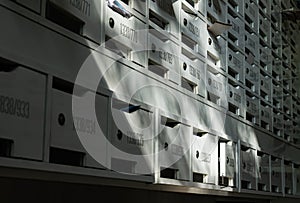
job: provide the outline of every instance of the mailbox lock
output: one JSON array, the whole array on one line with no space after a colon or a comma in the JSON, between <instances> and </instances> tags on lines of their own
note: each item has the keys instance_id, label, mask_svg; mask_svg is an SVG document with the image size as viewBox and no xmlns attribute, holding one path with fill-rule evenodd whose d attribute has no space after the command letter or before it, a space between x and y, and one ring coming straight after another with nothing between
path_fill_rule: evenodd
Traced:
<instances>
[{"instance_id":1,"label":"mailbox lock","mask_svg":"<svg viewBox=\"0 0 300 203\"><path fill-rule=\"evenodd\" d=\"M156 48L155 44L152 44L151 49L154 54L156 52Z\"/></svg>"},{"instance_id":2,"label":"mailbox lock","mask_svg":"<svg viewBox=\"0 0 300 203\"><path fill-rule=\"evenodd\" d=\"M249 68L247 68L246 71L247 75L249 72Z\"/></svg>"},{"instance_id":3,"label":"mailbox lock","mask_svg":"<svg viewBox=\"0 0 300 203\"><path fill-rule=\"evenodd\" d=\"M272 172L272 176L275 176L275 171L273 170Z\"/></svg>"},{"instance_id":4,"label":"mailbox lock","mask_svg":"<svg viewBox=\"0 0 300 203\"><path fill-rule=\"evenodd\" d=\"M119 130L118 129L117 136L118 140L121 140L123 136L123 133Z\"/></svg>"},{"instance_id":5,"label":"mailbox lock","mask_svg":"<svg viewBox=\"0 0 300 203\"><path fill-rule=\"evenodd\" d=\"M229 94L230 94L230 97L233 97L233 92L231 90Z\"/></svg>"},{"instance_id":6,"label":"mailbox lock","mask_svg":"<svg viewBox=\"0 0 300 203\"><path fill-rule=\"evenodd\" d=\"M199 151L197 149L196 154L196 158L198 159L200 155Z\"/></svg>"},{"instance_id":7,"label":"mailbox lock","mask_svg":"<svg viewBox=\"0 0 300 203\"><path fill-rule=\"evenodd\" d=\"M262 167L259 167L259 172L262 173Z\"/></svg>"},{"instance_id":8,"label":"mailbox lock","mask_svg":"<svg viewBox=\"0 0 300 203\"><path fill-rule=\"evenodd\" d=\"M63 126L65 123L65 117L63 113L60 113L58 117L58 121L59 125Z\"/></svg>"},{"instance_id":9,"label":"mailbox lock","mask_svg":"<svg viewBox=\"0 0 300 203\"><path fill-rule=\"evenodd\" d=\"M226 162L228 165L230 161L229 158L229 157L227 157Z\"/></svg>"},{"instance_id":10,"label":"mailbox lock","mask_svg":"<svg viewBox=\"0 0 300 203\"><path fill-rule=\"evenodd\" d=\"M168 148L168 143L166 141L164 144L164 148L167 152Z\"/></svg>"},{"instance_id":11,"label":"mailbox lock","mask_svg":"<svg viewBox=\"0 0 300 203\"><path fill-rule=\"evenodd\" d=\"M232 55L230 53L229 55L229 59L231 62L232 58Z\"/></svg>"},{"instance_id":12,"label":"mailbox lock","mask_svg":"<svg viewBox=\"0 0 300 203\"><path fill-rule=\"evenodd\" d=\"M246 169L246 164L247 163L243 162L243 169Z\"/></svg>"},{"instance_id":13,"label":"mailbox lock","mask_svg":"<svg viewBox=\"0 0 300 203\"><path fill-rule=\"evenodd\" d=\"M188 20L184 18L184 26L188 26L187 25L188 22L186 21Z\"/></svg>"},{"instance_id":14,"label":"mailbox lock","mask_svg":"<svg viewBox=\"0 0 300 203\"><path fill-rule=\"evenodd\" d=\"M111 28L114 28L115 23L113 18L110 18L109 20L109 24Z\"/></svg>"},{"instance_id":15,"label":"mailbox lock","mask_svg":"<svg viewBox=\"0 0 300 203\"><path fill-rule=\"evenodd\" d=\"M213 44L212 43L212 39L210 37L208 40L209 45Z\"/></svg>"},{"instance_id":16,"label":"mailbox lock","mask_svg":"<svg viewBox=\"0 0 300 203\"><path fill-rule=\"evenodd\" d=\"M183 63L183 69L186 70L187 68L187 67L186 63Z\"/></svg>"}]
</instances>

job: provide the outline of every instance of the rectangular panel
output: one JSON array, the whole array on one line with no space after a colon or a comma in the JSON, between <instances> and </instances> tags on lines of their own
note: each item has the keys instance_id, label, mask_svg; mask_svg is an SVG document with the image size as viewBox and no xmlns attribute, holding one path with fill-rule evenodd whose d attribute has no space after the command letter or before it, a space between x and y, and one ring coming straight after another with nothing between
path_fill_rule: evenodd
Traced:
<instances>
[{"instance_id":1,"label":"rectangular panel","mask_svg":"<svg viewBox=\"0 0 300 203\"><path fill-rule=\"evenodd\" d=\"M197 133L201 135L199 136L194 131L194 135L192 139L192 170L193 174L202 175L203 177L203 183L207 183L214 184L217 182L218 178L218 141L217 137L209 134L205 134ZM193 180L194 182L198 182L197 180Z\"/></svg>"},{"instance_id":2,"label":"rectangular panel","mask_svg":"<svg viewBox=\"0 0 300 203\"><path fill-rule=\"evenodd\" d=\"M207 47L205 40L203 40L207 35L207 26L205 22L199 17L191 11L182 9L181 12L180 28L181 36L181 41L188 47L195 52L203 56L206 56L206 45Z\"/></svg>"},{"instance_id":3,"label":"rectangular panel","mask_svg":"<svg viewBox=\"0 0 300 203\"><path fill-rule=\"evenodd\" d=\"M245 117L245 104L246 106L245 99L245 90L240 86L233 86L229 84L227 86L227 98L229 105L229 111L238 115L242 117Z\"/></svg>"},{"instance_id":4,"label":"rectangular panel","mask_svg":"<svg viewBox=\"0 0 300 203\"><path fill-rule=\"evenodd\" d=\"M48 0L47 7L47 18L68 29L72 31L82 35L88 38L97 42L100 42L101 31L100 27L101 23L101 10L100 12L101 6L100 1L94 0Z\"/></svg>"},{"instance_id":5,"label":"rectangular panel","mask_svg":"<svg viewBox=\"0 0 300 203\"><path fill-rule=\"evenodd\" d=\"M256 185L255 183L256 179L255 161L256 157L255 154L256 154L255 150L250 148L241 146L241 152L240 150L241 158L241 180L242 188L245 189L255 189Z\"/></svg>"},{"instance_id":6,"label":"rectangular panel","mask_svg":"<svg viewBox=\"0 0 300 203\"><path fill-rule=\"evenodd\" d=\"M158 137L158 149L160 154L158 158L159 166L161 170L172 170L174 173L172 179L186 180L190 180L190 170L191 168L189 164L190 157L189 153L187 153L190 148L192 132L192 129L186 125L177 120L178 119L161 116L159 120L160 123L159 128L161 131ZM161 171L161 177L165 177L163 172Z\"/></svg>"},{"instance_id":7,"label":"rectangular panel","mask_svg":"<svg viewBox=\"0 0 300 203\"><path fill-rule=\"evenodd\" d=\"M150 107L140 103L136 104L126 102L121 100L113 99L112 102L112 126L110 131L111 138L110 136L111 145L109 149L110 152L109 157L111 160L111 169L117 172L122 172L132 174L151 174L153 171L153 132L155 132L154 125L155 122L154 113L150 111Z\"/></svg>"},{"instance_id":8,"label":"rectangular panel","mask_svg":"<svg viewBox=\"0 0 300 203\"><path fill-rule=\"evenodd\" d=\"M88 111L84 106L81 108L76 108L76 113L73 117L72 106L72 94L67 92L56 89L52 89L52 111L51 134L51 138L50 147L57 149L69 151L65 159L73 159L72 153L80 153L85 157L82 157L82 165L91 167L104 168L89 155L89 148L84 148L80 138L81 136L88 137L92 139L96 136L101 136L100 132L102 131L105 137L107 134L107 116L108 98L101 95L96 95L95 105L97 118L92 117L93 113ZM93 151L99 159L98 161L102 163L106 163L106 158L107 150L105 142L94 143L96 145L84 145L93 149L97 148L97 151ZM92 99L93 93L84 89L81 95L74 95L74 98L84 102ZM52 161L57 162L54 157ZM87 139L87 144L91 144ZM64 164L68 164L67 162L63 162Z\"/></svg>"},{"instance_id":9,"label":"rectangular panel","mask_svg":"<svg viewBox=\"0 0 300 203\"><path fill-rule=\"evenodd\" d=\"M261 109L260 113L261 123L261 127L265 128L264 129L272 131L273 127L272 129L272 108L268 106L266 106L260 105L260 109Z\"/></svg>"},{"instance_id":10,"label":"rectangular panel","mask_svg":"<svg viewBox=\"0 0 300 203\"><path fill-rule=\"evenodd\" d=\"M219 144L220 158L219 156L220 162L220 169L219 174L220 172L220 178L224 177L229 179L229 185L232 186L234 185L234 181L236 173L236 160L235 153L236 145L232 142L220 142Z\"/></svg>"},{"instance_id":11,"label":"rectangular panel","mask_svg":"<svg viewBox=\"0 0 300 203\"><path fill-rule=\"evenodd\" d=\"M257 124L261 123L260 122L259 103L260 102L258 98L253 96L253 97L246 96L246 119L251 122Z\"/></svg>"},{"instance_id":12,"label":"rectangular panel","mask_svg":"<svg viewBox=\"0 0 300 203\"><path fill-rule=\"evenodd\" d=\"M227 53L228 57L227 58L227 62L228 66L227 73L234 78L242 83L244 83L245 79L244 59L244 55L239 51L235 51L228 47Z\"/></svg>"},{"instance_id":13,"label":"rectangular panel","mask_svg":"<svg viewBox=\"0 0 300 203\"><path fill-rule=\"evenodd\" d=\"M229 14L227 16L227 23L232 25L231 29L229 29L227 35L228 35L228 39L232 42L237 46L243 46L244 44L244 34L243 36L244 29L245 29L243 20L239 17L237 16L233 16Z\"/></svg>"},{"instance_id":14,"label":"rectangular panel","mask_svg":"<svg viewBox=\"0 0 300 203\"><path fill-rule=\"evenodd\" d=\"M172 35L176 37L178 37L179 31L179 25L180 5L180 1L175 1L155 0L156 1L149 0L149 19L151 23L151 25L155 25L155 28L164 30Z\"/></svg>"},{"instance_id":15,"label":"rectangular panel","mask_svg":"<svg viewBox=\"0 0 300 203\"><path fill-rule=\"evenodd\" d=\"M257 166L257 170L256 168L257 174L257 182L258 190L265 191L269 191L270 189L270 156L267 154L262 153L258 152L257 155L257 162L256 160Z\"/></svg>"},{"instance_id":16,"label":"rectangular panel","mask_svg":"<svg viewBox=\"0 0 300 203\"><path fill-rule=\"evenodd\" d=\"M224 1L222 0L208 0L207 3L207 7L206 5L207 11L207 17L212 23L216 21L223 22L225 22L226 18L226 5Z\"/></svg>"},{"instance_id":17,"label":"rectangular panel","mask_svg":"<svg viewBox=\"0 0 300 203\"><path fill-rule=\"evenodd\" d=\"M208 64L210 64L212 66L225 71L226 69L226 56L227 48L226 50L227 45L226 40L222 37L220 36L216 37L212 34L209 32L208 31L207 46L207 52Z\"/></svg>"},{"instance_id":18,"label":"rectangular panel","mask_svg":"<svg viewBox=\"0 0 300 203\"><path fill-rule=\"evenodd\" d=\"M226 80L224 76L222 74L218 73L212 73L211 71L207 70L206 73L206 85L208 100L209 100L225 108L227 108L226 95Z\"/></svg>"},{"instance_id":19,"label":"rectangular panel","mask_svg":"<svg viewBox=\"0 0 300 203\"><path fill-rule=\"evenodd\" d=\"M43 158L44 133L46 88L46 76L14 64L6 63L1 61L0 68L0 118L1 122L0 129L1 134L0 138L5 139L5 145L1 147L7 148L6 156L31 159L42 160Z\"/></svg>"},{"instance_id":20,"label":"rectangular panel","mask_svg":"<svg viewBox=\"0 0 300 203\"><path fill-rule=\"evenodd\" d=\"M271 34L270 36L271 28L271 21L266 17L260 14L259 15L259 34L267 45L271 45L271 38L270 40Z\"/></svg>"},{"instance_id":21,"label":"rectangular panel","mask_svg":"<svg viewBox=\"0 0 300 203\"><path fill-rule=\"evenodd\" d=\"M147 45L144 40L147 38L146 26L144 23L134 16L128 18L123 16L107 6L106 10L105 33L106 37L105 47L116 53L122 57L132 61L143 66L146 66L146 52L145 52Z\"/></svg>"},{"instance_id":22,"label":"rectangular panel","mask_svg":"<svg viewBox=\"0 0 300 203\"><path fill-rule=\"evenodd\" d=\"M197 94L203 96L201 97L205 97L206 93L206 85L205 87L206 76L205 65L203 61L199 59L196 59L192 60L186 56L182 54L181 57L181 76L191 81L198 86L197 93Z\"/></svg>"},{"instance_id":23,"label":"rectangular panel","mask_svg":"<svg viewBox=\"0 0 300 203\"><path fill-rule=\"evenodd\" d=\"M150 34L148 36L148 45L149 49L148 54L149 60L155 64L160 66L160 68L164 69L166 73L165 77L175 83L179 84L180 80L179 73L180 75L179 64L179 46L168 38L167 39L164 35L160 35L159 31L154 30L150 30Z\"/></svg>"},{"instance_id":24,"label":"rectangular panel","mask_svg":"<svg viewBox=\"0 0 300 203\"><path fill-rule=\"evenodd\" d=\"M284 178L285 176L285 194L292 194L293 190L293 166L291 162L286 162L285 160L284 166L285 174Z\"/></svg>"},{"instance_id":25,"label":"rectangular panel","mask_svg":"<svg viewBox=\"0 0 300 203\"><path fill-rule=\"evenodd\" d=\"M271 176L272 192L281 192L282 190L282 185L281 187L282 181L282 176L281 163L281 159L274 157L272 157L271 162L271 167L272 173L271 171Z\"/></svg>"},{"instance_id":26,"label":"rectangular panel","mask_svg":"<svg viewBox=\"0 0 300 203\"><path fill-rule=\"evenodd\" d=\"M246 24L251 28L253 32L257 32L258 30L258 19L259 11L258 7L254 1L250 0L244 0L244 12Z\"/></svg>"},{"instance_id":27,"label":"rectangular panel","mask_svg":"<svg viewBox=\"0 0 300 203\"><path fill-rule=\"evenodd\" d=\"M245 85L254 92L257 93L259 93L260 89L260 72L259 68L255 65L251 65L247 63L245 63Z\"/></svg>"},{"instance_id":28,"label":"rectangular panel","mask_svg":"<svg viewBox=\"0 0 300 203\"><path fill-rule=\"evenodd\" d=\"M272 90L271 87L272 83L272 79L268 76L264 76L264 77L262 76L260 80L261 86L260 85L260 90L261 94L260 92L261 98L262 96L265 100L270 101L271 101L271 94Z\"/></svg>"}]
</instances>

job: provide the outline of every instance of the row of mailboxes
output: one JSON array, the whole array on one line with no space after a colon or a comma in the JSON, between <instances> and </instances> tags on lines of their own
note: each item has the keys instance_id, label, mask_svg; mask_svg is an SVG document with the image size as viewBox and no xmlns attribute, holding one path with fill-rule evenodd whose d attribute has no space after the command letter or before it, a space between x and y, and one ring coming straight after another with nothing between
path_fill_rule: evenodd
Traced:
<instances>
[{"instance_id":1,"label":"row of mailboxes","mask_svg":"<svg viewBox=\"0 0 300 203\"><path fill-rule=\"evenodd\" d=\"M43 160L44 132L46 101L46 85L47 77L44 75L0 58L0 118L1 122L0 129L1 134L0 137L0 152L1 156L21 158L39 160Z\"/></svg>"}]
</instances>

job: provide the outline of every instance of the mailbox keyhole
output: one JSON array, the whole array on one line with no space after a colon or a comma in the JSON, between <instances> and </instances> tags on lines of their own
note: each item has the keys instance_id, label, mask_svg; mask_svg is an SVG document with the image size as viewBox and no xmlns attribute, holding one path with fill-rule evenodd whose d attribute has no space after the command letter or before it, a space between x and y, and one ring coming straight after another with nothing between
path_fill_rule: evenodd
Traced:
<instances>
[{"instance_id":1,"label":"mailbox keyhole","mask_svg":"<svg viewBox=\"0 0 300 203\"><path fill-rule=\"evenodd\" d=\"M58 117L58 121L59 125L63 126L65 123L65 117L63 113L60 113Z\"/></svg>"},{"instance_id":2,"label":"mailbox keyhole","mask_svg":"<svg viewBox=\"0 0 300 203\"><path fill-rule=\"evenodd\" d=\"M186 70L187 68L187 67L186 63L183 63L183 69Z\"/></svg>"},{"instance_id":3,"label":"mailbox keyhole","mask_svg":"<svg viewBox=\"0 0 300 203\"><path fill-rule=\"evenodd\" d=\"M184 26L187 26L187 19L184 19Z\"/></svg>"},{"instance_id":4,"label":"mailbox keyhole","mask_svg":"<svg viewBox=\"0 0 300 203\"><path fill-rule=\"evenodd\" d=\"M151 48L153 53L157 52L156 51L156 47L155 44L152 44Z\"/></svg>"},{"instance_id":5,"label":"mailbox keyhole","mask_svg":"<svg viewBox=\"0 0 300 203\"><path fill-rule=\"evenodd\" d=\"M212 43L212 39L210 37L208 40L209 45L213 44Z\"/></svg>"},{"instance_id":6,"label":"mailbox keyhole","mask_svg":"<svg viewBox=\"0 0 300 203\"><path fill-rule=\"evenodd\" d=\"M109 20L109 24L111 28L114 28L115 23L113 18L110 18Z\"/></svg>"},{"instance_id":7,"label":"mailbox keyhole","mask_svg":"<svg viewBox=\"0 0 300 203\"><path fill-rule=\"evenodd\" d=\"M167 142L165 142L164 147L164 148L167 152L168 149L168 145L169 146Z\"/></svg>"},{"instance_id":8,"label":"mailbox keyhole","mask_svg":"<svg viewBox=\"0 0 300 203\"><path fill-rule=\"evenodd\" d=\"M200 155L199 151L197 149L196 154L196 158L198 159Z\"/></svg>"},{"instance_id":9,"label":"mailbox keyhole","mask_svg":"<svg viewBox=\"0 0 300 203\"><path fill-rule=\"evenodd\" d=\"M118 140L121 140L123 136L123 133L119 130L118 129L117 136Z\"/></svg>"}]
</instances>

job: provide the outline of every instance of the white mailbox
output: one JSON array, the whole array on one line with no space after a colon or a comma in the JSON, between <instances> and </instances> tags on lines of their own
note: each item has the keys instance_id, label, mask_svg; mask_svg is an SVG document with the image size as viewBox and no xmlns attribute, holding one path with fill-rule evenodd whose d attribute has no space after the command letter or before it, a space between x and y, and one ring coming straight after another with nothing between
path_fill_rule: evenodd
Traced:
<instances>
[{"instance_id":1,"label":"white mailbox","mask_svg":"<svg viewBox=\"0 0 300 203\"><path fill-rule=\"evenodd\" d=\"M163 116L159 117L159 130L160 132L157 138L158 140L158 166L160 170L160 177L165 178L183 180L190 180L190 169L191 171L190 162L190 154L189 152L191 144L192 128L179 121L179 118L174 118Z\"/></svg>"},{"instance_id":2,"label":"white mailbox","mask_svg":"<svg viewBox=\"0 0 300 203\"><path fill-rule=\"evenodd\" d=\"M190 10L186 12L183 10L181 10L180 31L181 29L181 41L188 47L195 52L203 56L206 56L206 49L207 45L205 41L203 40L207 35L207 31L206 33L207 26L205 22L199 17L196 15L192 15Z\"/></svg>"},{"instance_id":3,"label":"white mailbox","mask_svg":"<svg viewBox=\"0 0 300 203\"><path fill-rule=\"evenodd\" d=\"M208 100L221 106L225 108L227 108L226 93L226 80L224 76L221 73L215 72L214 73L209 70L207 70L206 73L206 84L207 96Z\"/></svg>"},{"instance_id":4,"label":"white mailbox","mask_svg":"<svg viewBox=\"0 0 300 203\"><path fill-rule=\"evenodd\" d=\"M257 171L257 189L261 191L270 191L270 156L267 154L261 152L257 152L256 162L257 164L256 173Z\"/></svg>"},{"instance_id":5,"label":"white mailbox","mask_svg":"<svg viewBox=\"0 0 300 203\"><path fill-rule=\"evenodd\" d=\"M153 141L155 129L155 117L149 106L139 103L134 104L116 99L112 99L112 124L110 136L111 144L109 156L111 163L111 169L117 172L123 172L123 173L148 175L153 173L153 159L154 155L153 146Z\"/></svg>"},{"instance_id":6,"label":"white mailbox","mask_svg":"<svg viewBox=\"0 0 300 203\"><path fill-rule=\"evenodd\" d=\"M255 65L251 65L247 63L245 63L245 85L254 92L257 93L259 93L260 88L260 72L259 68Z\"/></svg>"},{"instance_id":7,"label":"white mailbox","mask_svg":"<svg viewBox=\"0 0 300 203\"><path fill-rule=\"evenodd\" d=\"M272 79L268 76L261 76L260 81L260 93L263 98L268 101L271 101L272 84Z\"/></svg>"},{"instance_id":8,"label":"white mailbox","mask_svg":"<svg viewBox=\"0 0 300 203\"><path fill-rule=\"evenodd\" d=\"M258 19L259 11L258 7L255 2L256 1L250 0L244 0L244 13L247 24L253 31L253 32L257 32L258 30Z\"/></svg>"},{"instance_id":9,"label":"white mailbox","mask_svg":"<svg viewBox=\"0 0 300 203\"><path fill-rule=\"evenodd\" d=\"M47 9L47 18L64 27L74 32L92 40L100 43L101 31L100 27L101 23L101 2L96 0L48 0ZM64 18L70 22L64 21L57 16L69 16Z\"/></svg>"},{"instance_id":10,"label":"white mailbox","mask_svg":"<svg viewBox=\"0 0 300 203\"><path fill-rule=\"evenodd\" d=\"M189 81L190 81L193 83L188 85L193 89L192 84L195 84L194 88L197 88L195 93L203 97L205 97L206 93L205 82L206 76L205 65L204 61L201 60L197 58L193 60L182 54L181 57L181 76Z\"/></svg>"},{"instance_id":11,"label":"white mailbox","mask_svg":"<svg viewBox=\"0 0 300 203\"><path fill-rule=\"evenodd\" d=\"M245 77L244 58L245 57L240 51L231 49L232 48L228 47L227 54L227 59L228 71L227 69L228 74L234 78L242 83L244 83Z\"/></svg>"},{"instance_id":12,"label":"white mailbox","mask_svg":"<svg viewBox=\"0 0 300 203\"><path fill-rule=\"evenodd\" d=\"M90 113L86 111L84 107L75 109L77 113L73 116L72 107L72 93L52 88L52 113L51 128L50 151L50 162L58 164L103 168L105 162L107 151L106 142L92 143L96 145L86 146L89 147L96 147L97 149L96 153L101 154L102 159L95 160L89 153L89 148L85 148L80 140L79 136L83 136L86 138L94 139L95 136L101 136L100 129L107 137L107 117L108 97L100 95L96 95L95 105L96 113L98 119L93 118ZM79 99L89 99L93 93L89 91L84 91L82 95L75 95ZM98 123L101 128L98 127Z\"/></svg>"},{"instance_id":13,"label":"white mailbox","mask_svg":"<svg viewBox=\"0 0 300 203\"><path fill-rule=\"evenodd\" d=\"M271 178L272 192L274 192L278 193L282 191L282 168L281 164L282 160L276 157L271 156Z\"/></svg>"},{"instance_id":14,"label":"white mailbox","mask_svg":"<svg viewBox=\"0 0 300 203\"><path fill-rule=\"evenodd\" d=\"M192 163L193 181L196 182L200 182L213 184L217 184L218 178L218 140L216 136L211 135L207 133L204 134L200 131L194 129L194 135L192 139Z\"/></svg>"},{"instance_id":15,"label":"white mailbox","mask_svg":"<svg viewBox=\"0 0 300 203\"><path fill-rule=\"evenodd\" d=\"M255 124L259 124L260 122L259 103L259 99L257 97L253 96L254 97L246 96L246 119L251 122Z\"/></svg>"},{"instance_id":16,"label":"white mailbox","mask_svg":"<svg viewBox=\"0 0 300 203\"><path fill-rule=\"evenodd\" d=\"M256 187L256 172L255 167L256 153L254 149L247 147L241 146L240 156L241 156L240 162L241 180L241 185L243 189L255 189Z\"/></svg>"},{"instance_id":17,"label":"white mailbox","mask_svg":"<svg viewBox=\"0 0 300 203\"><path fill-rule=\"evenodd\" d=\"M236 166L236 144L232 142L220 142L219 145L219 155L220 153L219 162L219 185L235 186Z\"/></svg>"},{"instance_id":18,"label":"white mailbox","mask_svg":"<svg viewBox=\"0 0 300 203\"><path fill-rule=\"evenodd\" d=\"M228 12L227 19L227 23L233 26L229 29L227 34L228 38L234 45L238 47L244 45L244 41L243 30L245 29L244 27L244 23L242 19L238 16L236 15L232 15L229 13Z\"/></svg>"},{"instance_id":19,"label":"white mailbox","mask_svg":"<svg viewBox=\"0 0 300 203\"><path fill-rule=\"evenodd\" d=\"M285 176L284 174L285 180L285 194L292 194L293 192L293 164L291 162L285 161L284 164Z\"/></svg>"},{"instance_id":20,"label":"white mailbox","mask_svg":"<svg viewBox=\"0 0 300 203\"><path fill-rule=\"evenodd\" d=\"M225 39L223 37L219 36L214 36L212 33L208 32L207 45L206 44L207 50L207 63L212 66L217 68L218 69L226 70L226 58L227 54L226 53L227 49L226 48L227 44Z\"/></svg>"},{"instance_id":21,"label":"white mailbox","mask_svg":"<svg viewBox=\"0 0 300 203\"><path fill-rule=\"evenodd\" d=\"M213 21L225 22L226 18L226 3L222 0L207 0L207 4L206 8L207 10L207 15L210 20Z\"/></svg>"},{"instance_id":22,"label":"white mailbox","mask_svg":"<svg viewBox=\"0 0 300 203\"><path fill-rule=\"evenodd\" d=\"M159 35L159 32L155 30L150 30L150 34L148 36L148 42L149 52L148 50L149 64L148 69L173 82L177 84L179 84L180 80L180 72L179 68L180 68L179 56L179 52L180 50L178 45L165 36L163 35ZM155 68L159 70L155 70L152 68Z\"/></svg>"},{"instance_id":23,"label":"white mailbox","mask_svg":"<svg viewBox=\"0 0 300 203\"><path fill-rule=\"evenodd\" d=\"M46 76L41 74L19 66L11 65L10 63L4 64L0 63L0 117L1 123L0 128L1 156L41 160L43 159L44 132L45 112L46 90Z\"/></svg>"},{"instance_id":24,"label":"white mailbox","mask_svg":"<svg viewBox=\"0 0 300 203\"><path fill-rule=\"evenodd\" d=\"M146 66L146 53L145 51L147 47L147 43L144 42L147 38L147 34L146 27L145 23L140 20L136 17L132 15L129 17L124 16L112 9L108 6L106 6L105 31L106 38L105 47L110 50L116 53L122 57L135 62L136 63L143 66Z\"/></svg>"},{"instance_id":25,"label":"white mailbox","mask_svg":"<svg viewBox=\"0 0 300 203\"><path fill-rule=\"evenodd\" d=\"M228 84L227 87L227 94L228 106L228 110L233 113L242 117L245 117L245 105L246 107L245 98L245 90L240 86L234 86L230 84Z\"/></svg>"},{"instance_id":26,"label":"white mailbox","mask_svg":"<svg viewBox=\"0 0 300 203\"><path fill-rule=\"evenodd\" d=\"M272 130L272 109L271 107L267 105L267 106L260 105L260 113L261 123L261 127L267 130L273 131Z\"/></svg>"},{"instance_id":27,"label":"white mailbox","mask_svg":"<svg viewBox=\"0 0 300 203\"><path fill-rule=\"evenodd\" d=\"M150 25L154 27L155 29L159 29L164 30L168 32L172 35L176 37L178 37L179 31L179 25L180 5L180 1L172 1L158 0L152 1L154 0L149 0L149 15Z\"/></svg>"}]
</instances>

